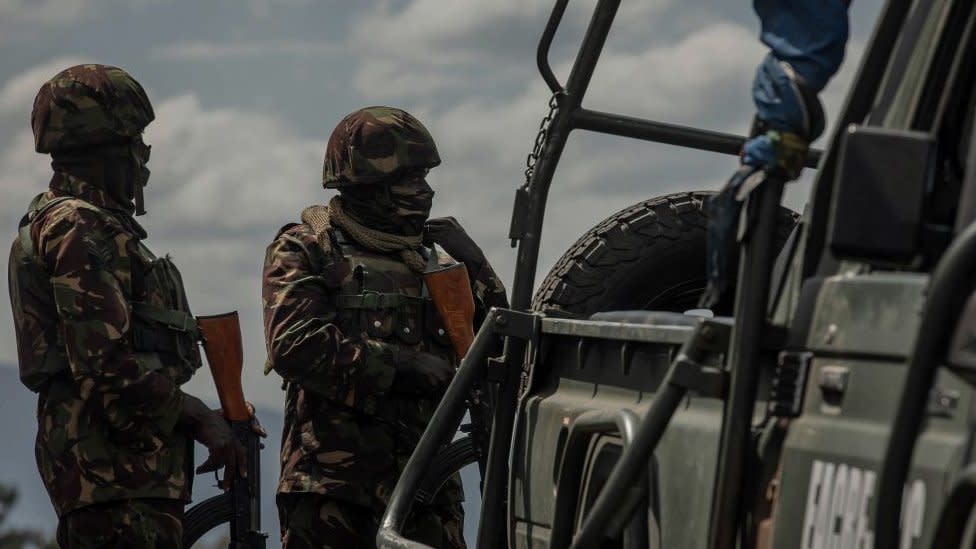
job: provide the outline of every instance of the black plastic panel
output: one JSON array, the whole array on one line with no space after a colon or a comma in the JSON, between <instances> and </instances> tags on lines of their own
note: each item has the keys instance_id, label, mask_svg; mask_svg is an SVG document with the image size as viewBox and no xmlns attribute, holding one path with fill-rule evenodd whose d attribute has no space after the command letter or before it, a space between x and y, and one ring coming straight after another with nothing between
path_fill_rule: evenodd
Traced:
<instances>
[{"instance_id":1,"label":"black plastic panel","mask_svg":"<svg viewBox=\"0 0 976 549\"><path fill-rule=\"evenodd\" d=\"M830 248L837 257L886 264L909 264L919 255L925 199L932 183L936 159L935 139L927 133L888 130L874 127L851 126L846 134L840 155L831 213Z\"/></svg>"}]
</instances>

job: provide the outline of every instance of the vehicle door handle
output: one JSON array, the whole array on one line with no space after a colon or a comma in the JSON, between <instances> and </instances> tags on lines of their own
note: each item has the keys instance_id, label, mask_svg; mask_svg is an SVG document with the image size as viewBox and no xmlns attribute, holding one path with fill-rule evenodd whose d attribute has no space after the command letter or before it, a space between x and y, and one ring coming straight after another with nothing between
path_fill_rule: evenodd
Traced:
<instances>
[{"instance_id":1,"label":"vehicle door handle","mask_svg":"<svg viewBox=\"0 0 976 549\"><path fill-rule=\"evenodd\" d=\"M849 368L844 366L824 366L819 373L818 385L824 395L839 396L843 395L847 390L850 375Z\"/></svg>"}]
</instances>

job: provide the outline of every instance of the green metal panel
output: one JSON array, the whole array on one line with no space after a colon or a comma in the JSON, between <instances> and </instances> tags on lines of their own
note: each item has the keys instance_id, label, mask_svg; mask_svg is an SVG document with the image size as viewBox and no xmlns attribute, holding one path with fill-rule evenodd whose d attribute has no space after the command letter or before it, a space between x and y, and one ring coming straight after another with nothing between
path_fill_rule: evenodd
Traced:
<instances>
[{"instance_id":1,"label":"green metal panel","mask_svg":"<svg viewBox=\"0 0 976 549\"><path fill-rule=\"evenodd\" d=\"M513 477L511 497L517 547L547 547L556 499L555 482L567 433L575 420L588 411L602 410L609 414L628 409L641 418L654 398L654 392L670 364L672 352L691 330L686 327L628 325L609 326L616 323L546 319L543 323L544 334L539 344L539 361L534 365L533 386L523 402L513 448ZM674 417L655 454L656 468L656 497L660 502L659 516L661 547L704 548L707 542L707 524L717 452L722 406L721 401L692 396ZM757 413L764 411L765 403L758 403ZM626 334L629 341L622 341L620 333Z\"/></svg>"},{"instance_id":2,"label":"green metal panel","mask_svg":"<svg viewBox=\"0 0 976 549\"><path fill-rule=\"evenodd\" d=\"M821 289L807 342L808 349L816 353L857 354L896 357L905 357L909 353L916 334L928 275L916 273L872 273L855 276L841 275L828 278Z\"/></svg>"},{"instance_id":3,"label":"green metal panel","mask_svg":"<svg viewBox=\"0 0 976 549\"><path fill-rule=\"evenodd\" d=\"M829 278L821 290L808 342L815 355L808 378L802 416L791 422L782 461L782 472L774 521L774 546L819 549L823 547L870 547L873 539L873 512L883 453L906 371L906 358L914 345L927 276L909 273L883 273ZM906 490L902 547L928 547L951 478L966 460L970 444L972 389L951 372L941 372L936 385L942 403L934 405L914 455L914 464Z\"/></svg>"}]
</instances>

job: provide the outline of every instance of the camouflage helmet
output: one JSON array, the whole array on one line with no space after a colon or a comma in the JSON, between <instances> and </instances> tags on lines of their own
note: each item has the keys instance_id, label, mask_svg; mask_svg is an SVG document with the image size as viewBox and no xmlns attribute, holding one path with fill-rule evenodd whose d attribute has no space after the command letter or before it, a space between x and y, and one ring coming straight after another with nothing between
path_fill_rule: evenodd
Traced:
<instances>
[{"instance_id":1,"label":"camouflage helmet","mask_svg":"<svg viewBox=\"0 0 976 549\"><path fill-rule=\"evenodd\" d=\"M146 93L139 83L121 68L97 64L85 64L67 68L42 85L35 98L31 119L36 152L45 153L86 146L115 143L128 140L138 135L156 117Z\"/></svg>"},{"instance_id":2,"label":"camouflage helmet","mask_svg":"<svg viewBox=\"0 0 976 549\"><path fill-rule=\"evenodd\" d=\"M432 168L441 162L434 140L426 128L415 117L400 109L382 106L359 109L343 118L331 134L326 148L323 172L323 184L327 189L356 184L367 184L388 181L403 171L415 168Z\"/></svg>"}]
</instances>

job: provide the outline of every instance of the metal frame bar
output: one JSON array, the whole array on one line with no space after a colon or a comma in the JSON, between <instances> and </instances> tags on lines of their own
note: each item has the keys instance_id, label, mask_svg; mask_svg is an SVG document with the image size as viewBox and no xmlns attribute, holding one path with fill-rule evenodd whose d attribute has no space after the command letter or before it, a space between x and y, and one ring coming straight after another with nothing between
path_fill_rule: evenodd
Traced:
<instances>
[{"instance_id":1,"label":"metal frame bar","mask_svg":"<svg viewBox=\"0 0 976 549\"><path fill-rule=\"evenodd\" d=\"M724 407L710 518L709 545L710 549L733 549L736 545L736 537L744 509L748 508L743 496L751 438L751 430L761 368L760 357L763 337L766 327L772 268L776 254L775 238L778 213L785 182L771 177L749 196L741 214L746 217L747 234L742 238L735 308L735 321L732 331L730 352L727 361L731 377L728 397Z\"/></svg>"},{"instance_id":2,"label":"metal frame bar","mask_svg":"<svg viewBox=\"0 0 976 549\"><path fill-rule=\"evenodd\" d=\"M414 494L422 485L428 468L440 447L454 435L465 411L464 405L468 390L477 379L482 376L495 331L496 320L499 314L496 309L491 309L474 340L468 353L462 361L441 402L435 411L426 429L399 478L382 519L376 540L377 546L382 549L428 549L425 545L407 539L402 533L414 499Z\"/></svg>"},{"instance_id":3,"label":"metal frame bar","mask_svg":"<svg viewBox=\"0 0 976 549\"><path fill-rule=\"evenodd\" d=\"M638 418L633 412L622 408L615 413L604 410L591 410L574 419L569 431L562 454L557 476L550 543L550 549L563 549L568 546L572 540L572 530L580 502L576 499L582 486L584 463L591 436L595 434L618 432L621 438L623 452L630 446L637 430Z\"/></svg>"},{"instance_id":4,"label":"metal frame bar","mask_svg":"<svg viewBox=\"0 0 976 549\"><path fill-rule=\"evenodd\" d=\"M555 170L571 131L578 129L730 155L738 155L747 137L587 109L581 105L614 19L621 0L599 0L565 86L561 85L554 74L549 61L549 50L569 0L557 0L537 49L537 62L540 73L552 92L558 94L559 109L551 124L545 146L529 183L529 202L527 212L514 212L516 216L526 215L529 225L519 237L517 265L512 292L512 307L517 310L528 310L531 303L546 203ZM817 167L822 156L822 151L811 149L806 162L807 167Z\"/></svg>"},{"instance_id":5,"label":"metal frame bar","mask_svg":"<svg viewBox=\"0 0 976 549\"><path fill-rule=\"evenodd\" d=\"M618 114L590 110L581 107L570 114L573 128L688 148L736 156L739 155L747 138L737 135L685 126L641 119ZM808 154L805 166L814 168L818 165L823 153L819 150L811 149Z\"/></svg>"},{"instance_id":6,"label":"metal frame bar","mask_svg":"<svg viewBox=\"0 0 976 549\"><path fill-rule=\"evenodd\" d=\"M621 0L599 0L564 88L557 84L548 60L549 46L561 19L556 13L565 8L565 0L557 3L539 45L537 56L540 71L553 91L559 92L558 101L559 108L549 128L549 133L541 156L534 170L529 186L528 220L525 234L520 236L517 258L517 266L512 291L512 308L527 311L530 307L537 265L541 233L549 187L569 135L573 128L571 113L579 109Z\"/></svg>"},{"instance_id":7,"label":"metal frame bar","mask_svg":"<svg viewBox=\"0 0 976 549\"><path fill-rule=\"evenodd\" d=\"M500 383L491 426L491 433L482 492L482 507L478 530L478 547L502 547L508 540L507 520L508 516L508 490L510 473L509 456L517 411L517 402L523 362L529 349L528 340L512 336L505 339L502 365L503 378ZM538 320L533 325L533 333L538 329Z\"/></svg>"}]
</instances>

